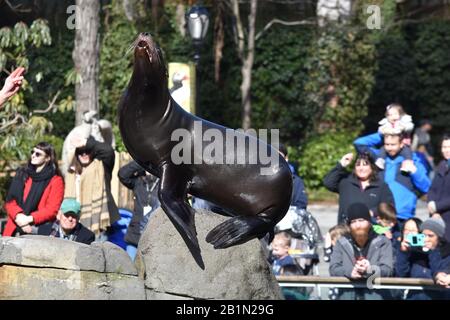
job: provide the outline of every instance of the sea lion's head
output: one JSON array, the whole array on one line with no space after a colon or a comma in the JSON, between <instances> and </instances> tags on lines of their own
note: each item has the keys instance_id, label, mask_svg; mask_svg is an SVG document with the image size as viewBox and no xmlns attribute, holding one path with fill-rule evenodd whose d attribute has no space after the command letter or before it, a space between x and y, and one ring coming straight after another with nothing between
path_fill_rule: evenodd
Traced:
<instances>
[{"instance_id":1,"label":"sea lion's head","mask_svg":"<svg viewBox=\"0 0 450 320\"><path fill-rule=\"evenodd\" d=\"M153 39L149 33L145 32L140 34L134 43L135 71L137 71L141 74L143 74L149 79L154 79L158 81L163 81L167 82L167 71L164 60L163 56L162 51Z\"/></svg>"}]
</instances>

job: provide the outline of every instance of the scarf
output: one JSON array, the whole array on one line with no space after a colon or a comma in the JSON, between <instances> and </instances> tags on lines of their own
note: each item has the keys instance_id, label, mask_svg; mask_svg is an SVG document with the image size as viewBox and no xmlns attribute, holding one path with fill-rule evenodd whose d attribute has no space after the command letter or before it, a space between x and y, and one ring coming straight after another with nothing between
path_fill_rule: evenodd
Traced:
<instances>
[{"instance_id":1,"label":"scarf","mask_svg":"<svg viewBox=\"0 0 450 320\"><path fill-rule=\"evenodd\" d=\"M23 210L24 214L28 215L32 212L37 210L38 205L44 191L55 174L55 169L53 164L46 165L41 172L37 173L35 166L28 164L28 166L24 168L23 167L18 169L9 189L6 200L7 202L15 199L17 203ZM25 200L24 199L24 192L26 180L30 177L32 181L31 188Z\"/></svg>"},{"instance_id":2,"label":"scarf","mask_svg":"<svg viewBox=\"0 0 450 320\"><path fill-rule=\"evenodd\" d=\"M22 208L24 214L28 216L33 212L37 210L38 205L45 190L55 174L55 168L53 164L46 165L41 172L36 172L36 167L28 163L27 167L23 167L18 169L9 189L6 199L7 202L15 200L20 208ZM25 200L24 199L24 195L25 183L29 177L32 181L31 188ZM24 234L20 227L17 227L15 232L19 232L20 234Z\"/></svg>"},{"instance_id":3,"label":"scarf","mask_svg":"<svg viewBox=\"0 0 450 320\"><path fill-rule=\"evenodd\" d=\"M108 209L108 202L104 174L104 170L103 163L99 160L95 159L92 163L85 167L80 176L75 173L67 173L65 177L65 193L64 197L70 197L75 198L81 203L80 223L93 232L98 236L101 232L111 225L110 221L110 217Z\"/></svg>"}]
</instances>

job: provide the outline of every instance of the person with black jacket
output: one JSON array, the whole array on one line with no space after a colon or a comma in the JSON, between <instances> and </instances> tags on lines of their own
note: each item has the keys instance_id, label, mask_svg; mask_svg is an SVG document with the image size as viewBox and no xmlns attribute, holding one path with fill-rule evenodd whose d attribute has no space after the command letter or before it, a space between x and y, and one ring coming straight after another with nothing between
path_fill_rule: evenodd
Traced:
<instances>
[{"instance_id":1,"label":"person with black jacket","mask_svg":"<svg viewBox=\"0 0 450 320\"><path fill-rule=\"evenodd\" d=\"M81 205L73 198L66 198L62 203L55 222L51 222L41 225L38 230L38 235L42 235L47 236L60 238L90 245L95 239L95 234L79 223Z\"/></svg>"},{"instance_id":2,"label":"person with black jacket","mask_svg":"<svg viewBox=\"0 0 450 320\"><path fill-rule=\"evenodd\" d=\"M439 164L435 173L435 177L432 182L430 189L427 195L429 214L442 217L447 226L445 230L445 238L447 242L450 242L450 218L450 135L444 135L441 144L441 151L444 158Z\"/></svg>"},{"instance_id":3,"label":"person with black jacket","mask_svg":"<svg viewBox=\"0 0 450 320\"><path fill-rule=\"evenodd\" d=\"M134 195L134 213L133 215L125 237L125 241L127 244L127 251L131 258L134 259L138 243L142 233L148 221L150 214L156 210L160 205L158 197L159 179L147 172L136 162L133 160L121 168L118 173L118 177L122 184L133 191Z\"/></svg>"},{"instance_id":4,"label":"person with black jacket","mask_svg":"<svg viewBox=\"0 0 450 320\"><path fill-rule=\"evenodd\" d=\"M346 224L346 213L350 205L356 202L365 203L372 213L376 215L378 206L382 202L394 205L394 198L390 189L379 174L370 155L365 153L358 154L355 163L355 168L351 174L346 169L353 160L353 154L350 153L343 156L336 166L326 175L323 182L326 188L331 191L339 194L339 201L338 224Z\"/></svg>"},{"instance_id":5,"label":"person with black jacket","mask_svg":"<svg viewBox=\"0 0 450 320\"><path fill-rule=\"evenodd\" d=\"M111 181L115 160L115 154L113 149L110 144L97 141L91 136L87 139L75 135L70 142L75 149L75 155L65 177L65 197L72 197L81 203L81 210L80 221L100 239L105 240L113 224L120 219L119 212L111 192Z\"/></svg>"},{"instance_id":6,"label":"person with black jacket","mask_svg":"<svg viewBox=\"0 0 450 320\"><path fill-rule=\"evenodd\" d=\"M305 185L302 179L296 174L291 165L288 161L288 150L283 144L279 144L279 152L285 159L288 163L291 169L293 181L293 189L291 199L291 206L295 206L301 209L306 209L308 204L308 194L307 196Z\"/></svg>"},{"instance_id":7,"label":"person with black jacket","mask_svg":"<svg viewBox=\"0 0 450 320\"><path fill-rule=\"evenodd\" d=\"M421 229L422 221L417 218L411 218L406 221L403 226L400 241L394 246L395 250L395 277L413 278L432 279L432 274L429 259L429 253L423 250L423 246L416 246L408 241L408 235L418 235ZM415 290L410 290L407 295L406 300L429 300L433 299L435 295L435 291L431 290L423 290L419 291Z\"/></svg>"}]
</instances>

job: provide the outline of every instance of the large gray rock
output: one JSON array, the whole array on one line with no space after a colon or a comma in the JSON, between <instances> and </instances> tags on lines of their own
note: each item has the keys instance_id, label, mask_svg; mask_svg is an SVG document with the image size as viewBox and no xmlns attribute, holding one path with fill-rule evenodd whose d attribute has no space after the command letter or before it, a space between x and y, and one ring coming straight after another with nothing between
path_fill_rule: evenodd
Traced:
<instances>
[{"instance_id":1,"label":"large gray rock","mask_svg":"<svg viewBox=\"0 0 450 320\"><path fill-rule=\"evenodd\" d=\"M138 274L135 265L131 260L127 253L123 249L112 243L107 241L108 242L96 242L92 243L91 248L99 248L103 252L105 261L106 262L104 271L108 273L116 273L137 276Z\"/></svg>"},{"instance_id":2,"label":"large gray rock","mask_svg":"<svg viewBox=\"0 0 450 320\"><path fill-rule=\"evenodd\" d=\"M0 239L2 246L0 246L0 263L38 267L51 267L72 270L80 270L105 272L105 259L101 248L90 246L83 244L58 238L43 236L29 235L21 237L4 237Z\"/></svg>"},{"instance_id":3,"label":"large gray rock","mask_svg":"<svg viewBox=\"0 0 450 320\"><path fill-rule=\"evenodd\" d=\"M5 237L0 239L0 299L97 299L101 300L132 299L142 300L146 298L143 280L137 277L137 270L124 250L109 242L87 245L61 239L41 236L26 236L18 238Z\"/></svg>"},{"instance_id":4,"label":"large gray rock","mask_svg":"<svg viewBox=\"0 0 450 320\"><path fill-rule=\"evenodd\" d=\"M228 218L198 209L195 220L199 241L206 270L201 269L194 260L181 237L163 211L159 209L152 216L139 242L136 264L140 277L144 279L148 299L173 299L177 297L183 299L283 299L280 288L268 264L262 247L259 241L255 239L244 244L226 249L217 250L205 241L206 234L216 226Z\"/></svg>"}]
</instances>

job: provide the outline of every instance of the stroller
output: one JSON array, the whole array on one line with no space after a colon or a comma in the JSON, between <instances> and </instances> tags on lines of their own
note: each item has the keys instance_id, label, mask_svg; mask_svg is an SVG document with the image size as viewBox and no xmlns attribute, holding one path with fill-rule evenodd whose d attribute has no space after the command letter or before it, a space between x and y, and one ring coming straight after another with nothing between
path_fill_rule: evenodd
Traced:
<instances>
[{"instance_id":1,"label":"stroller","mask_svg":"<svg viewBox=\"0 0 450 320\"><path fill-rule=\"evenodd\" d=\"M323 240L319 226L316 220L309 211L299 208L295 206L291 206L285 217L276 225L275 232L279 232L284 231L288 233L292 236L291 245L289 252L303 272L303 275L311 275L318 274L317 267L319 260L318 248Z\"/></svg>"}]
</instances>

